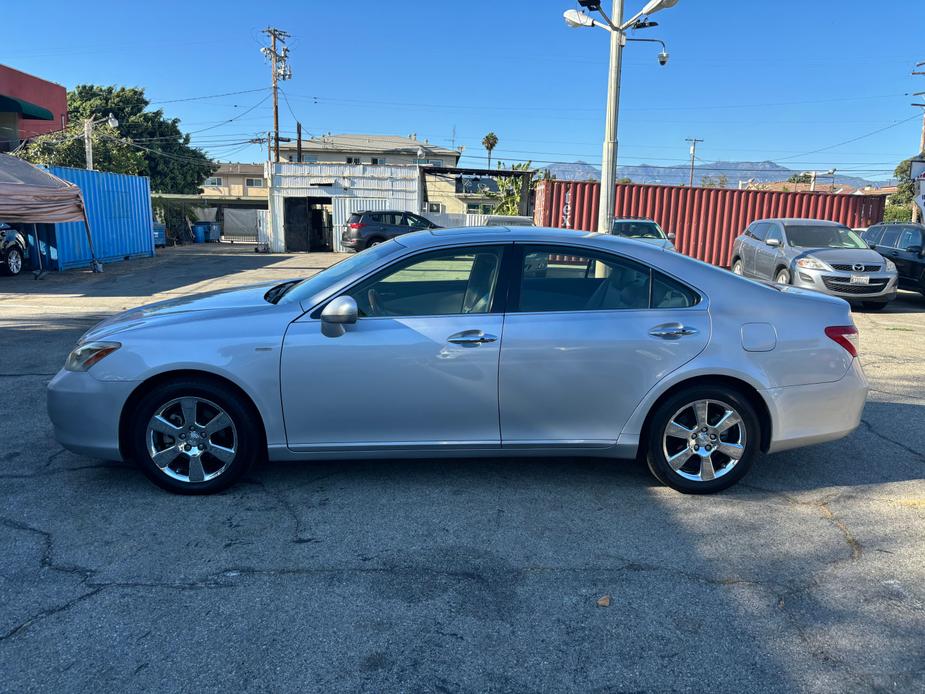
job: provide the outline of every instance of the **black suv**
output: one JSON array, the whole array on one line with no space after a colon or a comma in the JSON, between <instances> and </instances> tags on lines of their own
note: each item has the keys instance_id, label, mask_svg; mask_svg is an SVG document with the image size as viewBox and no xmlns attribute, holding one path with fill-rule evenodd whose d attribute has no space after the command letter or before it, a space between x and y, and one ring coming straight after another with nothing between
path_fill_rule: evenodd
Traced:
<instances>
[{"instance_id":1,"label":"black suv","mask_svg":"<svg viewBox=\"0 0 925 694\"><path fill-rule=\"evenodd\" d=\"M357 250L361 250L406 233L427 229L440 228L423 217L412 213L399 211L364 211L351 214L342 232L342 243L345 247Z\"/></svg>"},{"instance_id":2,"label":"black suv","mask_svg":"<svg viewBox=\"0 0 925 694\"><path fill-rule=\"evenodd\" d=\"M899 286L901 288L920 292L925 295L925 233L925 225L910 223L881 223L870 227L861 234L862 238L875 250L895 264L897 269Z\"/></svg>"}]
</instances>

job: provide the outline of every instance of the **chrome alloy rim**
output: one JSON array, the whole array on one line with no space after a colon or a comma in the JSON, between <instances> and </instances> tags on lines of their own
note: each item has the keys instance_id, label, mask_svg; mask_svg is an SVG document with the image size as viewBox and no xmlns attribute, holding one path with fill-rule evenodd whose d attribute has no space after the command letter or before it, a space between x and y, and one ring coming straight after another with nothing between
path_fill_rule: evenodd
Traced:
<instances>
[{"instance_id":1,"label":"chrome alloy rim","mask_svg":"<svg viewBox=\"0 0 925 694\"><path fill-rule=\"evenodd\" d=\"M663 436L663 453L671 468L680 476L691 481L706 482L719 478L729 473L744 455L746 444L746 430L741 416L733 407L722 401L704 399L687 404L678 410L670 419Z\"/></svg>"},{"instance_id":2,"label":"chrome alloy rim","mask_svg":"<svg viewBox=\"0 0 925 694\"><path fill-rule=\"evenodd\" d=\"M181 482L196 483L208 481L221 475L235 459L238 445L236 430L230 416L214 402L201 398L188 396L171 400L157 410L147 425L146 440L149 455L155 464L165 475Z\"/></svg>"},{"instance_id":3,"label":"chrome alloy rim","mask_svg":"<svg viewBox=\"0 0 925 694\"><path fill-rule=\"evenodd\" d=\"M18 274L22 268L22 257L20 253L14 250L15 251L10 251L7 257L7 261L8 267L12 274Z\"/></svg>"},{"instance_id":4,"label":"chrome alloy rim","mask_svg":"<svg viewBox=\"0 0 925 694\"><path fill-rule=\"evenodd\" d=\"M743 274L741 262L737 261L733 266L732 269L733 273L740 276Z\"/></svg>"},{"instance_id":5,"label":"chrome alloy rim","mask_svg":"<svg viewBox=\"0 0 925 694\"><path fill-rule=\"evenodd\" d=\"M783 271L777 274L776 283L781 284L789 284L786 273Z\"/></svg>"}]
</instances>

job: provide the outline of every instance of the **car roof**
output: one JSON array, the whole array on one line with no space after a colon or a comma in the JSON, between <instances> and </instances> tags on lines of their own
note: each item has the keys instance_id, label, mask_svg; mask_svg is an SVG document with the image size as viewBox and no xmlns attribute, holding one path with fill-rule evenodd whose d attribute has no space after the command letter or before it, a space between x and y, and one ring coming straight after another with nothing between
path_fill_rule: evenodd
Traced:
<instances>
[{"instance_id":1,"label":"car roof","mask_svg":"<svg viewBox=\"0 0 925 694\"><path fill-rule=\"evenodd\" d=\"M887 222L879 222L870 226L911 226L920 228L925 229L925 224L917 222L905 222L895 221Z\"/></svg>"},{"instance_id":2,"label":"car roof","mask_svg":"<svg viewBox=\"0 0 925 694\"><path fill-rule=\"evenodd\" d=\"M796 218L782 217L780 218L766 218L755 220L757 222L779 222L785 224L817 225L824 226L846 226L840 222L829 220L824 220L809 218Z\"/></svg>"}]
</instances>

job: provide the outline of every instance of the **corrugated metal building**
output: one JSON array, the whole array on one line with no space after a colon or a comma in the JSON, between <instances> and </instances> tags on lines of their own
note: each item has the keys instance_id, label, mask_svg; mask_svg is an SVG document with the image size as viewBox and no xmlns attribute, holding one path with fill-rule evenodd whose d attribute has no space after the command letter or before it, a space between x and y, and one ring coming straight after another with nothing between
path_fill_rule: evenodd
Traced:
<instances>
[{"instance_id":1,"label":"corrugated metal building","mask_svg":"<svg viewBox=\"0 0 925 694\"><path fill-rule=\"evenodd\" d=\"M675 244L682 253L718 265L727 266L733 241L753 220L770 217L800 217L832 220L854 227L866 227L882 220L885 198L881 195L846 195L826 193L763 191L638 184L616 184L615 216L654 218L665 231L677 234ZM599 182L540 181L536 191L534 218L536 225L588 231L596 230L600 191Z\"/></svg>"},{"instance_id":2,"label":"corrugated metal building","mask_svg":"<svg viewBox=\"0 0 925 694\"><path fill-rule=\"evenodd\" d=\"M149 179L145 177L109 173L64 167L46 167L51 174L77 185L81 190L87 210L96 257L104 263L129 257L154 256L153 223ZM56 260L57 269L64 270L69 268L90 266L91 256L83 222L70 222L55 225Z\"/></svg>"},{"instance_id":3,"label":"corrugated metal building","mask_svg":"<svg viewBox=\"0 0 925 694\"><path fill-rule=\"evenodd\" d=\"M268 242L271 252L333 250L339 252L345 251L340 242L340 231L352 212L363 210L383 210L388 209L416 211L421 207L418 166L359 165L307 163L267 163L266 178L270 181Z\"/></svg>"}]
</instances>

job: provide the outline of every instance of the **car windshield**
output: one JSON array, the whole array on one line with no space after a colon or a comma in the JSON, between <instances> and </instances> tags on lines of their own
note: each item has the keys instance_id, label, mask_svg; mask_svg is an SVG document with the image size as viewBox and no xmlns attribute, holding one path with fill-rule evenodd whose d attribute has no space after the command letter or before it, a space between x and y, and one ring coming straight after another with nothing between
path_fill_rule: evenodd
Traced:
<instances>
[{"instance_id":1,"label":"car windshield","mask_svg":"<svg viewBox=\"0 0 925 694\"><path fill-rule=\"evenodd\" d=\"M787 225L786 230L787 240L791 246L800 247L823 248L821 247L836 248L865 249L869 246L854 232L846 227L823 225Z\"/></svg>"},{"instance_id":2,"label":"car windshield","mask_svg":"<svg viewBox=\"0 0 925 694\"><path fill-rule=\"evenodd\" d=\"M637 220L627 221L616 220L613 222L612 233L616 235L632 238L665 239L666 237L656 222L645 220Z\"/></svg>"},{"instance_id":3,"label":"car windshield","mask_svg":"<svg viewBox=\"0 0 925 694\"><path fill-rule=\"evenodd\" d=\"M351 256L303 280L284 287L281 291L273 293L273 289L267 293L267 299L273 303L279 303L285 296L285 302L300 302L310 298L323 290L327 287L345 278L354 273L375 265L383 258L393 253L399 246L395 241L388 241L374 246Z\"/></svg>"}]
</instances>

